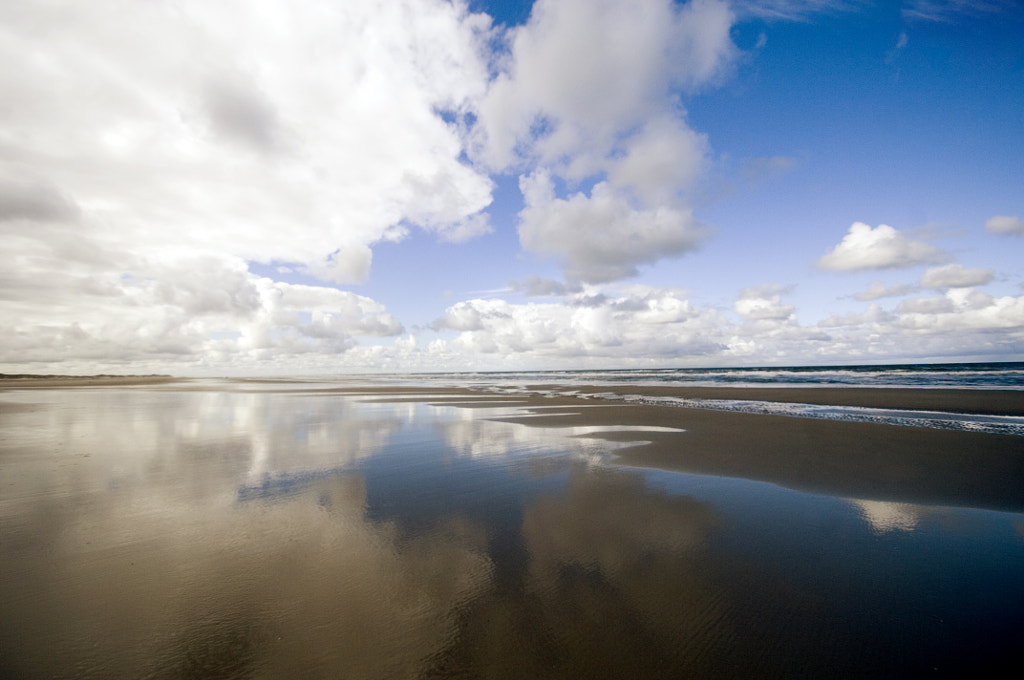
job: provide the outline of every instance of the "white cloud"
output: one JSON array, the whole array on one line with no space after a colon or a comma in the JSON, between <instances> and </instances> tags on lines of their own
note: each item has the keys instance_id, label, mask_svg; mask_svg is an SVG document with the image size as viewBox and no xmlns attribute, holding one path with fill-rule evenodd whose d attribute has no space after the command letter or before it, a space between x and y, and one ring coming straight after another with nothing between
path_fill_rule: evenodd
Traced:
<instances>
[{"instance_id":1,"label":"white cloud","mask_svg":"<svg viewBox=\"0 0 1024 680\"><path fill-rule=\"evenodd\" d=\"M948 260L948 255L942 250L923 241L914 239L888 225L883 224L873 229L867 224L857 222L852 224L847 234L839 244L828 253L819 259L816 264L820 269L843 271L870 269L885 269L906 268L924 264L936 264Z\"/></svg>"},{"instance_id":2,"label":"white cloud","mask_svg":"<svg viewBox=\"0 0 1024 680\"><path fill-rule=\"evenodd\" d=\"M695 133L677 118L663 116L647 122L640 132L624 141L624 154L609 161L608 178L615 187L631 189L647 206L670 203L676 200L681 192L692 185L702 172L705 153L708 147L706 136Z\"/></svg>"},{"instance_id":3,"label":"white cloud","mask_svg":"<svg viewBox=\"0 0 1024 680\"><path fill-rule=\"evenodd\" d=\"M557 280L541 277L537 275L530 275L523 282L515 281L509 282L512 290L521 291L526 295L531 297L562 296L581 292L582 288L579 284L567 284Z\"/></svg>"},{"instance_id":4,"label":"white cloud","mask_svg":"<svg viewBox=\"0 0 1024 680\"><path fill-rule=\"evenodd\" d=\"M854 294L854 298L860 301L871 301L886 297L894 297L904 295L914 291L914 287L908 284L895 284L891 286L887 286L881 281L872 281L869 285L866 291Z\"/></svg>"},{"instance_id":5,"label":"white cloud","mask_svg":"<svg viewBox=\"0 0 1024 680\"><path fill-rule=\"evenodd\" d=\"M0 280L0 292L20 291L21 305L7 305L9 335L0 351L0 363L63 363L90 362L101 365L155 362L188 370L213 362L257 368L299 355L334 357L353 348L356 338L390 337L402 333L402 325L378 303L363 296L331 288L279 283L250 274L241 260L206 255L186 259L136 263L139 269L122 268L126 273L100 274L70 262L62 276L52 281L50 271L41 278L27 266ZM50 282L45 288L33 287L36 280Z\"/></svg>"},{"instance_id":6,"label":"white cloud","mask_svg":"<svg viewBox=\"0 0 1024 680\"><path fill-rule=\"evenodd\" d=\"M795 310L794 305L782 305L781 300L781 295L790 291L781 286L774 284L753 287L742 290L734 306L735 311L747 320L785 320L791 318Z\"/></svg>"},{"instance_id":7,"label":"white cloud","mask_svg":"<svg viewBox=\"0 0 1024 680\"><path fill-rule=\"evenodd\" d=\"M940 314L952 312L955 308L953 304L948 298L942 297L929 297L927 298L911 298L901 301L896 309L896 314Z\"/></svg>"},{"instance_id":8,"label":"white cloud","mask_svg":"<svg viewBox=\"0 0 1024 680\"><path fill-rule=\"evenodd\" d=\"M714 0L694 0L681 7L667 0L646 2L641 12L628 0L537 0L527 23L512 34L507 71L501 74L480 105L479 154L495 168L505 168L528 156L548 165L562 162L567 155L579 167L573 174L592 175L587 159L599 163L611 150L620 135L649 118L652 111L671 105L668 96L671 87L694 89L720 76L737 53L729 34L733 19L728 4Z\"/></svg>"},{"instance_id":9,"label":"white cloud","mask_svg":"<svg viewBox=\"0 0 1024 680\"><path fill-rule=\"evenodd\" d=\"M589 197L580 192L565 199L556 198L550 175L542 171L521 179L520 184L526 204L520 215L520 241L525 249L560 259L568 278L593 283L605 282L637 275L639 266L696 249L709 236L710 228L695 219L689 209L668 207L637 209L605 181L594 186Z\"/></svg>"},{"instance_id":10,"label":"white cloud","mask_svg":"<svg viewBox=\"0 0 1024 680\"><path fill-rule=\"evenodd\" d=\"M1018 297L1005 296L997 298L981 293L963 295L958 291L949 291L944 298L926 298L905 301L897 310L900 315L895 324L899 329L919 335L925 334L934 336L938 339L947 334L951 342L968 335L973 331L991 333L998 331L1009 331L1011 340L1015 338L1017 343L1024 338L1024 296Z\"/></svg>"},{"instance_id":11,"label":"white cloud","mask_svg":"<svg viewBox=\"0 0 1024 680\"><path fill-rule=\"evenodd\" d=\"M271 153L278 149L283 131L277 111L265 94L257 90L244 77L235 76L231 78L223 78L221 82L209 83L204 96L206 111L215 133L232 139L257 151Z\"/></svg>"},{"instance_id":12,"label":"white cloud","mask_svg":"<svg viewBox=\"0 0 1024 680\"><path fill-rule=\"evenodd\" d=\"M498 170L528 170L519 180L527 205L520 215L519 238L523 248L559 260L568 279L599 282L634 276L639 266L694 249L707 235L707 229L692 217L687 195L703 171L709 149L706 138L688 127L678 100L679 91L693 91L714 81L729 69L738 52L730 37L733 16L727 4L716 0L695 0L683 5L664 0L645 3L642 9L628 0L538 0L529 21L511 34L508 59L480 105L472 152L483 164ZM566 179L566 186L593 185L591 191L565 195L555 192L555 180Z\"/></svg>"},{"instance_id":13,"label":"white cloud","mask_svg":"<svg viewBox=\"0 0 1024 680\"><path fill-rule=\"evenodd\" d=\"M640 358L647 363L711 354L722 350L720 326L726 322L715 310L695 310L680 290L640 288L615 296L590 296L590 301L580 306L571 299L564 302L516 305L500 300L468 300L451 306L437 325L462 332L451 344L460 351L493 355L523 362L556 360L581 365L597 359L608 359L633 364Z\"/></svg>"},{"instance_id":14,"label":"white cloud","mask_svg":"<svg viewBox=\"0 0 1024 680\"><path fill-rule=\"evenodd\" d=\"M962 15L972 16L998 14L1019 9L1018 3L1014 0L908 0L904 5L901 11L904 17L908 19L941 22L949 22Z\"/></svg>"},{"instance_id":15,"label":"white cloud","mask_svg":"<svg viewBox=\"0 0 1024 680\"><path fill-rule=\"evenodd\" d=\"M921 287L927 289L950 288L963 288L984 285L990 283L994 277L994 270L978 268L966 268L960 264L950 264L943 266L930 268L922 275L920 283Z\"/></svg>"},{"instance_id":16,"label":"white cloud","mask_svg":"<svg viewBox=\"0 0 1024 680\"><path fill-rule=\"evenodd\" d=\"M736 321L712 307L697 306L683 290L637 286L616 292L592 288L558 303L516 305L500 300L469 300L453 306L438 327L472 327L454 340L451 347L484 367L557 365L564 367L671 365L717 365L898 360L996 356L1016 351L1024 341L1024 296L995 297L971 288L950 288L941 296L905 299L891 309L874 302L862 313L834 314L808 327L799 323L796 306L784 303L784 297L793 293L792 287L767 283L742 290L735 303Z\"/></svg>"},{"instance_id":17,"label":"white cloud","mask_svg":"<svg viewBox=\"0 0 1024 680\"><path fill-rule=\"evenodd\" d=\"M501 300L467 300L451 306L436 327L459 332L448 347L478 367L560 367L673 365L727 365L757 363L793 363L971 356L1006 353L1024 342L1024 296L996 298L969 288L950 289L942 296L906 299L890 310L875 302L864 313L835 314L809 327L798 323L795 305L784 304L782 298L793 290L775 283L744 289L733 306L740 320L736 321L712 308L695 305L684 290L638 286L616 291L590 288L561 302L514 304Z\"/></svg>"},{"instance_id":18,"label":"white cloud","mask_svg":"<svg viewBox=\"0 0 1024 680\"><path fill-rule=\"evenodd\" d=\"M743 16L753 16L768 20L805 21L815 14L856 11L865 4L865 0L733 0L736 11Z\"/></svg>"},{"instance_id":19,"label":"white cloud","mask_svg":"<svg viewBox=\"0 0 1024 680\"><path fill-rule=\"evenodd\" d=\"M67 196L63 195L57 187L42 181L28 181L19 177L0 177L0 222L22 220L50 222L72 222L79 216L79 208Z\"/></svg>"},{"instance_id":20,"label":"white cloud","mask_svg":"<svg viewBox=\"0 0 1024 680\"><path fill-rule=\"evenodd\" d=\"M877 325L890 321L894 318L892 314L883 310L879 304L876 303L869 306L868 310L862 313L853 313L842 315L834 314L817 324L821 327L828 328L834 328L846 326L855 326L867 324Z\"/></svg>"},{"instance_id":21,"label":"white cloud","mask_svg":"<svg viewBox=\"0 0 1024 680\"><path fill-rule=\"evenodd\" d=\"M988 219L985 224L987 232L998 234L1024 234L1024 221L1016 216L1006 216L998 215Z\"/></svg>"},{"instance_id":22,"label":"white cloud","mask_svg":"<svg viewBox=\"0 0 1024 680\"><path fill-rule=\"evenodd\" d=\"M490 202L491 181L459 160L463 149L458 128L445 122L436 110L467 111L486 92L487 74L479 40L487 23L466 13L462 5L433 0L388 3L292 4L274 2L178 3L20 3L0 8L0 99L18 104L0 110L4 154L0 166L0 219L69 219L80 212L92 240L115 242L136 255L191 248L254 260L299 263L316 276L343 283L367 277L373 243L393 236L400 222L418 224L458 241L487 231L486 222L476 215Z\"/></svg>"},{"instance_id":23,"label":"white cloud","mask_svg":"<svg viewBox=\"0 0 1024 680\"><path fill-rule=\"evenodd\" d=\"M465 162L465 119L488 88L485 41L490 19L443 0L402 0L386 3L286 3L271 1L128 3L0 3L0 101L18 103L0 108L0 216L6 261L0 280L0 323L12 330L0 362L167 362L176 366L272 364L293 355L328 357L354 349L357 338L400 334L402 324L371 299L327 287L295 286L259 278L247 271L246 261L270 263L326 281L353 282L367 279L376 242L398 240L417 225L448 241L463 241L491 230L483 210L490 202L492 181Z\"/></svg>"}]
</instances>

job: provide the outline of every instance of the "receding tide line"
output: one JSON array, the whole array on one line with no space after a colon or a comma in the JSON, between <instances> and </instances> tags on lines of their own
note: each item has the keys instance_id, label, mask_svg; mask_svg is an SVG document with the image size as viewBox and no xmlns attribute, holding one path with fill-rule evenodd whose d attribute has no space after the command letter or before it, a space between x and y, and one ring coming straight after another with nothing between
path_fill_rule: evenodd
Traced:
<instances>
[{"instance_id":1,"label":"receding tide line","mask_svg":"<svg viewBox=\"0 0 1024 680\"><path fill-rule=\"evenodd\" d=\"M596 394L573 394L581 398L597 398L647 404L711 410L822 419L850 422L861 422L900 426L965 431L1016 436L1024 436L1024 417L958 413L935 411L889 409L847 406L818 405L814 404L749 400L704 399L676 397L661 397L607 392Z\"/></svg>"}]
</instances>

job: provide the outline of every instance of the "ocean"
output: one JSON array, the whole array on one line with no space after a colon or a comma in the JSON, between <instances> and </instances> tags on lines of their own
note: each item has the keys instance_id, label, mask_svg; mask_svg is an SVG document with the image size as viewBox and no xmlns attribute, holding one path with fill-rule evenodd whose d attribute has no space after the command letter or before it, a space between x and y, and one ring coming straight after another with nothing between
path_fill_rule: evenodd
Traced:
<instances>
[{"instance_id":1,"label":"ocean","mask_svg":"<svg viewBox=\"0 0 1024 680\"><path fill-rule=\"evenodd\" d=\"M625 384L648 385L727 386L762 386L903 387L965 389L1024 389L1024 362L994 362L990 363L962 363L769 367L731 368L691 368L478 372L423 374L397 374L383 377L389 381L400 383L427 381L475 386L504 385L620 385Z\"/></svg>"}]
</instances>

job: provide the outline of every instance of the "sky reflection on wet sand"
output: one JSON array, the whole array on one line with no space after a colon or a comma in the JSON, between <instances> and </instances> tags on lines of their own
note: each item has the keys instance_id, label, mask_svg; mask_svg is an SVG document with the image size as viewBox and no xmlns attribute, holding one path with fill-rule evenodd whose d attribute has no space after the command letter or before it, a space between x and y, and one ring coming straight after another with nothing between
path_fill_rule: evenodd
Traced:
<instances>
[{"instance_id":1,"label":"sky reflection on wet sand","mask_svg":"<svg viewBox=\"0 0 1024 680\"><path fill-rule=\"evenodd\" d=\"M114 388L0 393L0 676L16 678L351 677L833 677L954 676L1005 660L1021 661L1014 636L1024 625L1024 518L1019 514L809 495L761 482L625 467L612 454L622 444L587 431L486 420L510 407L470 408L407 401L392 403L342 395L240 391L212 384L201 390ZM644 439L638 431L618 439Z\"/></svg>"}]
</instances>

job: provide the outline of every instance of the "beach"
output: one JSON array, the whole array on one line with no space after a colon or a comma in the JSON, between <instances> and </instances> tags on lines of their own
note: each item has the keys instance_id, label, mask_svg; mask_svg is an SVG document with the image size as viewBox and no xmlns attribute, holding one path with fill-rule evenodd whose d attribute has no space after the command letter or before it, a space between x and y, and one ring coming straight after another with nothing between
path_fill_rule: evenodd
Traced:
<instances>
[{"instance_id":1,"label":"beach","mask_svg":"<svg viewBox=\"0 0 1024 680\"><path fill-rule=\"evenodd\" d=\"M455 388L431 388L431 403L455 404L469 409L516 405L526 417L501 416L497 419L530 427L589 428L600 425L677 429L683 432L648 432L643 442L617 452L624 463L704 475L740 477L822 494L1024 512L1024 444L1020 438L987 434L744 413L619 401L606 396L626 394L644 397L673 397L685 399L763 401L1011 416L1024 415L1024 390L993 390L838 388L694 387L528 385L529 396L513 394L489 401L478 391ZM326 388L339 393L374 395L383 401L420 400L421 389L408 387ZM633 434L611 432L593 436L629 441ZM553 389L579 396L550 396Z\"/></svg>"},{"instance_id":2,"label":"beach","mask_svg":"<svg viewBox=\"0 0 1024 680\"><path fill-rule=\"evenodd\" d=\"M1016 437L779 416L613 402L604 407L574 411L569 403L563 416L551 415L543 420L549 425L586 426L602 423L681 428L685 433L650 433L650 442L620 453L629 463L707 475L743 477L813 492L877 499L1024 511L1024 444ZM687 388L622 386L618 387L575 387L570 390L582 395L619 392L643 396L785 402L892 409L961 412L1011 416L1024 415L1024 392L1017 390L978 390L839 388ZM538 424L539 420L521 419L524 425Z\"/></svg>"},{"instance_id":3,"label":"beach","mask_svg":"<svg viewBox=\"0 0 1024 680\"><path fill-rule=\"evenodd\" d=\"M179 380L123 377L9 379L0 384L0 675L7 677L401 677L960 677L969 672L995 677L1002 663L1021 669L1018 637L1024 618L1024 440L1019 436L679 406L641 399L764 401L1018 416L1024 392L1012 390L663 386L445 380Z\"/></svg>"}]
</instances>

